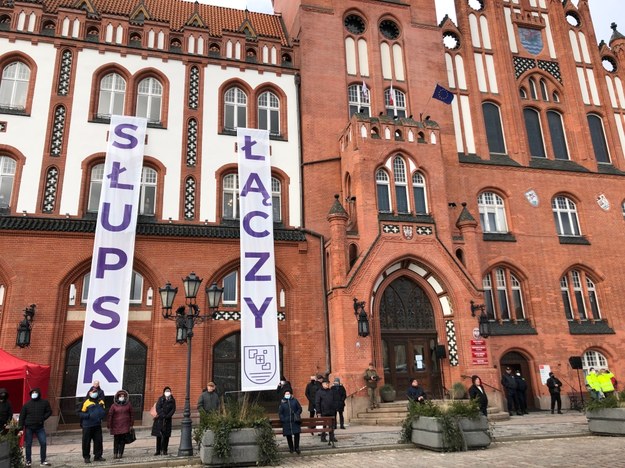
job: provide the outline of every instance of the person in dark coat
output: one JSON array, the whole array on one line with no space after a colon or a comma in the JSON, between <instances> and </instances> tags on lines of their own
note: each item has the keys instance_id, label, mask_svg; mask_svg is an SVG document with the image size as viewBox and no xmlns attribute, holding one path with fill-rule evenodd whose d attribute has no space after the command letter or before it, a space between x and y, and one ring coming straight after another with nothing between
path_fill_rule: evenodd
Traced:
<instances>
[{"instance_id":1,"label":"person in dark coat","mask_svg":"<svg viewBox=\"0 0 625 468\"><path fill-rule=\"evenodd\" d=\"M469 389L469 398L473 400L477 400L479 405L480 411L484 416L487 416L488 400L486 393L479 376L473 374L472 379L472 385Z\"/></svg>"},{"instance_id":2,"label":"person in dark coat","mask_svg":"<svg viewBox=\"0 0 625 468\"><path fill-rule=\"evenodd\" d=\"M553 372L549 372L549 377L546 382L550 393L551 399L551 414L554 414L554 410L557 404L557 413L562 415L561 408L562 404L561 399L561 390L562 384L560 380L555 376Z\"/></svg>"},{"instance_id":3,"label":"person in dark coat","mask_svg":"<svg viewBox=\"0 0 625 468\"><path fill-rule=\"evenodd\" d=\"M281 401L278 412L280 421L282 422L283 434L287 439L290 453L297 452L295 453L300 454L300 448L299 448L301 429L301 417L302 409L301 405L297 399L293 397L290 391L286 391L284 397Z\"/></svg>"},{"instance_id":4,"label":"person in dark coat","mask_svg":"<svg viewBox=\"0 0 625 468\"><path fill-rule=\"evenodd\" d=\"M502 376L501 383L506 395L508 412L511 417L514 411L518 415L522 415L518 405L517 396L517 389L518 383L514 376L510 367L506 367L505 372Z\"/></svg>"},{"instance_id":5,"label":"person in dark coat","mask_svg":"<svg viewBox=\"0 0 625 468\"><path fill-rule=\"evenodd\" d=\"M284 399L284 396L287 391L291 393L292 394L293 392L292 387L289 381L283 376L282 376L276 391L280 400Z\"/></svg>"},{"instance_id":6,"label":"person in dark coat","mask_svg":"<svg viewBox=\"0 0 625 468\"><path fill-rule=\"evenodd\" d=\"M88 393L88 398L84 401L78 414L80 419L80 424L82 428L82 454L85 463L91 463L90 455L91 441L93 441L93 445L94 461L102 462L106 459L102 457L103 451L102 421L106 415L104 400L100 398L98 388L92 386Z\"/></svg>"},{"instance_id":7,"label":"person in dark coat","mask_svg":"<svg viewBox=\"0 0 625 468\"><path fill-rule=\"evenodd\" d=\"M424 403L427 398L426 392L420 387L416 378L411 379L411 385L406 392L408 399L415 402Z\"/></svg>"},{"instance_id":8,"label":"person in dark coat","mask_svg":"<svg viewBox=\"0 0 625 468\"><path fill-rule=\"evenodd\" d=\"M216 385L212 382L208 382L207 386L202 392L198 399L197 406L198 411L203 411L209 413L213 411L217 411L220 407L220 400L219 396L216 391Z\"/></svg>"},{"instance_id":9,"label":"person in dark coat","mask_svg":"<svg viewBox=\"0 0 625 468\"><path fill-rule=\"evenodd\" d=\"M115 459L121 459L124 452L126 435L129 433L134 424L134 416L132 407L129 401L129 394L124 390L119 390L115 395L114 402L109 411L107 420L107 424L110 434L114 436L114 441L113 446Z\"/></svg>"},{"instance_id":10,"label":"person in dark coat","mask_svg":"<svg viewBox=\"0 0 625 468\"><path fill-rule=\"evenodd\" d=\"M9 394L5 388L0 388L0 433L3 433L5 427L9 422L12 418L13 412L11 404L9 400Z\"/></svg>"},{"instance_id":11,"label":"person in dark coat","mask_svg":"<svg viewBox=\"0 0 625 468\"><path fill-rule=\"evenodd\" d=\"M21 430L20 435L23 430L24 434L25 456L27 466L31 466L32 456L32 448L33 434L37 437L40 447L40 452L41 466L47 466L51 464L46 459L47 444L44 423L52 414L52 411L49 402L41 397L41 392L39 388L33 388L30 392L31 399L23 405L20 413L18 425Z\"/></svg>"},{"instance_id":12,"label":"person in dark coat","mask_svg":"<svg viewBox=\"0 0 625 468\"><path fill-rule=\"evenodd\" d=\"M92 384L92 388L94 388L97 390L98 394L98 400L103 400L104 402L105 397L105 393L101 387L100 388L100 383L98 380L94 380L94 381Z\"/></svg>"},{"instance_id":13,"label":"person in dark coat","mask_svg":"<svg viewBox=\"0 0 625 468\"><path fill-rule=\"evenodd\" d=\"M307 385L305 391L305 395L308 401L308 405L309 417L312 418L315 416L315 397L317 392L321 387L321 380L323 380L321 374L315 376L311 376L310 381Z\"/></svg>"},{"instance_id":14,"label":"person in dark coat","mask_svg":"<svg viewBox=\"0 0 625 468\"><path fill-rule=\"evenodd\" d=\"M519 407L520 412L525 415L528 414L527 409L527 400L526 395L527 387L527 383L518 370L515 375L515 378L517 382L517 400Z\"/></svg>"},{"instance_id":15,"label":"person in dark coat","mask_svg":"<svg viewBox=\"0 0 625 468\"><path fill-rule=\"evenodd\" d=\"M163 394L159 398L156 404L156 408L157 416L154 420L152 428L151 435L156 437L156 451L154 455L157 456L162 454L167 455L169 439L171 435L172 427L172 418L176 410L176 404L170 388L168 386L163 389Z\"/></svg>"},{"instance_id":16,"label":"person in dark coat","mask_svg":"<svg viewBox=\"0 0 625 468\"><path fill-rule=\"evenodd\" d=\"M344 422L344 413L345 403L347 396L346 391L344 387L341 383L340 378L336 377L334 381L333 385L331 389L333 396L336 409L334 426L337 427L337 413L338 415L341 429L345 429Z\"/></svg>"},{"instance_id":17,"label":"person in dark coat","mask_svg":"<svg viewBox=\"0 0 625 468\"><path fill-rule=\"evenodd\" d=\"M336 417L336 407L334 398L328 380L324 380L322 383L322 388L318 390L316 394L315 407L317 413L324 417ZM321 442L326 442L327 440L325 431L321 433ZM336 442L336 438L332 437L331 442Z\"/></svg>"}]
</instances>

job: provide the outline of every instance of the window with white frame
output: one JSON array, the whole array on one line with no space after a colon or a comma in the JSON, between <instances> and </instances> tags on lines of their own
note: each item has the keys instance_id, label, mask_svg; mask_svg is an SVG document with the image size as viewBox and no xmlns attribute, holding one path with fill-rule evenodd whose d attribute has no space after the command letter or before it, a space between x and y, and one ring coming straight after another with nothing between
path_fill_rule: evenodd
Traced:
<instances>
[{"instance_id":1,"label":"window with white frame","mask_svg":"<svg viewBox=\"0 0 625 468\"><path fill-rule=\"evenodd\" d=\"M97 116L100 118L110 118L111 115L123 115L126 86L126 82L121 75L114 73L110 73L103 77L100 82Z\"/></svg>"},{"instance_id":2,"label":"window with white frame","mask_svg":"<svg viewBox=\"0 0 625 468\"><path fill-rule=\"evenodd\" d=\"M150 77L142 80L138 85L137 106L136 115L139 117L146 117L150 123L161 123L161 111L163 92L163 88L160 82L156 78Z\"/></svg>"},{"instance_id":3,"label":"window with white frame","mask_svg":"<svg viewBox=\"0 0 625 468\"><path fill-rule=\"evenodd\" d=\"M385 106L387 115L395 117L400 117L405 118L407 114L406 111L406 100L405 95L402 91L395 89L391 87L385 90Z\"/></svg>"},{"instance_id":4,"label":"window with white frame","mask_svg":"<svg viewBox=\"0 0 625 468\"><path fill-rule=\"evenodd\" d=\"M130 292L130 304L141 304L143 295L143 284L144 280L141 274L133 270L130 283L131 287ZM83 276L83 282L81 296L81 303L86 304L88 300L89 287L90 283L90 272Z\"/></svg>"},{"instance_id":5,"label":"window with white frame","mask_svg":"<svg viewBox=\"0 0 625 468\"><path fill-rule=\"evenodd\" d=\"M570 199L564 196L556 196L552 201L552 209L557 232L558 236L581 236L581 233L578 220L578 216L575 203Z\"/></svg>"},{"instance_id":6,"label":"window with white frame","mask_svg":"<svg viewBox=\"0 0 625 468\"><path fill-rule=\"evenodd\" d=\"M397 208L397 212L402 214L409 213L410 211L408 196L408 192L405 161L400 157L395 157L393 161L393 169L395 193Z\"/></svg>"},{"instance_id":7,"label":"window with white frame","mask_svg":"<svg viewBox=\"0 0 625 468\"><path fill-rule=\"evenodd\" d=\"M0 208L9 208L11 204L11 200L17 164L13 158L6 156L0 156Z\"/></svg>"},{"instance_id":8,"label":"window with white frame","mask_svg":"<svg viewBox=\"0 0 625 468\"><path fill-rule=\"evenodd\" d=\"M222 285L223 289L222 301L224 305L236 305L238 301L238 272L235 270L224 277Z\"/></svg>"},{"instance_id":9,"label":"window with white frame","mask_svg":"<svg viewBox=\"0 0 625 468\"><path fill-rule=\"evenodd\" d=\"M590 368L594 368L595 370L602 369L608 369L608 361L606 357L600 352L595 350L588 350L582 354L582 365L583 371L585 375L589 373Z\"/></svg>"},{"instance_id":10,"label":"window with white frame","mask_svg":"<svg viewBox=\"0 0 625 468\"><path fill-rule=\"evenodd\" d=\"M272 189L272 204L273 222L278 223L282 222L281 211L281 185L280 181L276 178L272 177L271 181Z\"/></svg>"},{"instance_id":11,"label":"window with white frame","mask_svg":"<svg viewBox=\"0 0 625 468\"><path fill-rule=\"evenodd\" d=\"M222 219L239 219L240 215L239 198L239 183L238 174L227 174L223 179L222 190L223 198ZM271 177L272 201L273 222L276 223L282 222L281 207L281 197L282 185L279 179Z\"/></svg>"},{"instance_id":12,"label":"window with white frame","mask_svg":"<svg viewBox=\"0 0 625 468\"><path fill-rule=\"evenodd\" d=\"M157 171L148 167L143 167L142 171L140 191L139 210L139 215L150 216L155 216L155 210L157 190Z\"/></svg>"},{"instance_id":13,"label":"window with white frame","mask_svg":"<svg viewBox=\"0 0 625 468\"><path fill-rule=\"evenodd\" d=\"M481 226L484 233L507 233L508 229L506 220L505 207L503 199L495 193L491 192L482 192L478 198L478 204Z\"/></svg>"},{"instance_id":14,"label":"window with white frame","mask_svg":"<svg viewBox=\"0 0 625 468\"><path fill-rule=\"evenodd\" d=\"M380 168L376 173L376 189L378 205L378 211L384 213L391 212L391 208L390 187L389 177L386 171Z\"/></svg>"},{"instance_id":15,"label":"window with white frame","mask_svg":"<svg viewBox=\"0 0 625 468\"><path fill-rule=\"evenodd\" d=\"M278 96L272 92L266 91L261 94L258 99L258 125L259 129L269 130L271 135L280 135L280 102Z\"/></svg>"},{"instance_id":16,"label":"window with white frame","mask_svg":"<svg viewBox=\"0 0 625 468\"><path fill-rule=\"evenodd\" d=\"M625 220L625 201L623 201L621 205L622 213L622 214Z\"/></svg>"},{"instance_id":17,"label":"window with white frame","mask_svg":"<svg viewBox=\"0 0 625 468\"><path fill-rule=\"evenodd\" d=\"M0 108L14 109L19 110L24 110L26 103L28 92L30 76L30 69L25 63L18 61L14 61L3 68L0 83Z\"/></svg>"},{"instance_id":18,"label":"window with white frame","mask_svg":"<svg viewBox=\"0 0 625 468\"><path fill-rule=\"evenodd\" d=\"M486 309L486 313L490 320L525 320L525 314L522 289L521 283L515 275L507 268L498 267L492 270L483 277L483 285Z\"/></svg>"},{"instance_id":19,"label":"window with white frame","mask_svg":"<svg viewBox=\"0 0 625 468\"><path fill-rule=\"evenodd\" d=\"M246 127L247 107L247 96L244 91L237 87L232 87L227 90L224 97L224 126L226 130L234 130L240 127Z\"/></svg>"},{"instance_id":20,"label":"window with white frame","mask_svg":"<svg viewBox=\"0 0 625 468\"><path fill-rule=\"evenodd\" d=\"M98 212L101 195L103 178L104 174L104 163L94 165L91 171L87 211L93 213Z\"/></svg>"},{"instance_id":21,"label":"window with white frame","mask_svg":"<svg viewBox=\"0 0 625 468\"><path fill-rule=\"evenodd\" d=\"M413 193L414 200L415 206L415 210L417 214L428 214L426 191L425 179L421 173L415 172L412 177Z\"/></svg>"},{"instance_id":22,"label":"window with white frame","mask_svg":"<svg viewBox=\"0 0 625 468\"><path fill-rule=\"evenodd\" d=\"M363 86L360 84L353 84L348 87L349 111L349 115L350 117L356 113L364 114L369 117L370 115L370 98L368 89L363 89Z\"/></svg>"},{"instance_id":23,"label":"window with white frame","mask_svg":"<svg viewBox=\"0 0 625 468\"><path fill-rule=\"evenodd\" d=\"M581 321L586 321L590 319L597 320L602 320L598 299L595 283L583 270L571 270L561 278L560 283L561 294L566 318L571 321L577 318Z\"/></svg>"}]
</instances>

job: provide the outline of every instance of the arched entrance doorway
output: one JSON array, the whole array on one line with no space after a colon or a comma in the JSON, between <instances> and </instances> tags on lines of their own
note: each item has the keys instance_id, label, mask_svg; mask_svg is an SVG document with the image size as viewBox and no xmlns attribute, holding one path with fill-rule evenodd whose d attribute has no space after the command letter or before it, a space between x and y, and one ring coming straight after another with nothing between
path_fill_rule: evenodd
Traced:
<instances>
[{"instance_id":1,"label":"arched entrance doorway","mask_svg":"<svg viewBox=\"0 0 625 468\"><path fill-rule=\"evenodd\" d=\"M429 396L435 398L442 398L441 373L435 352L437 341L433 307L426 293L417 283L406 277L400 277L391 282L383 293L379 310L382 344L382 354L385 382L392 384L399 394L403 396L412 378L417 378Z\"/></svg>"},{"instance_id":2,"label":"arched entrance doorway","mask_svg":"<svg viewBox=\"0 0 625 468\"><path fill-rule=\"evenodd\" d=\"M535 409L535 400L532 389L532 374L530 370L530 365L527 359L520 353L515 351L511 351L502 356L500 363L500 368L502 373L505 372L506 367L511 367L513 375L520 371L522 377L524 378L527 383L527 387L526 398L528 409Z\"/></svg>"},{"instance_id":3,"label":"arched entrance doorway","mask_svg":"<svg viewBox=\"0 0 625 468\"><path fill-rule=\"evenodd\" d=\"M134 418L141 421L144 404L144 397L147 355L147 347L141 342L128 334L126 344L124 366L124 378L121 388L127 390L130 396L130 401L134 411ZM77 383L82 340L80 339L70 345L67 349L60 405L61 423L79 423L76 411L76 400L75 395ZM119 388L103 388L105 395L105 402L107 409L112 405L115 393Z\"/></svg>"}]
</instances>

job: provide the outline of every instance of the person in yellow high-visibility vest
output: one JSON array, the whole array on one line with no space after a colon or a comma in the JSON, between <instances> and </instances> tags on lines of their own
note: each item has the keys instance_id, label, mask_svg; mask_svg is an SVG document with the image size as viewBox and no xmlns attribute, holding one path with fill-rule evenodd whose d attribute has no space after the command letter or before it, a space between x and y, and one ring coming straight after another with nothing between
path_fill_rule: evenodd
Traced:
<instances>
[{"instance_id":1,"label":"person in yellow high-visibility vest","mask_svg":"<svg viewBox=\"0 0 625 468\"><path fill-rule=\"evenodd\" d=\"M602 369L597 376L598 383L601 390L606 397L607 397L613 394L615 389L613 384L612 379L614 375L606 369Z\"/></svg>"},{"instance_id":2,"label":"person in yellow high-visibility vest","mask_svg":"<svg viewBox=\"0 0 625 468\"><path fill-rule=\"evenodd\" d=\"M594 368L591 367L586 377L586 387L588 390L592 399L596 400L600 399L601 395L601 389L599 384L598 377L596 373Z\"/></svg>"}]
</instances>

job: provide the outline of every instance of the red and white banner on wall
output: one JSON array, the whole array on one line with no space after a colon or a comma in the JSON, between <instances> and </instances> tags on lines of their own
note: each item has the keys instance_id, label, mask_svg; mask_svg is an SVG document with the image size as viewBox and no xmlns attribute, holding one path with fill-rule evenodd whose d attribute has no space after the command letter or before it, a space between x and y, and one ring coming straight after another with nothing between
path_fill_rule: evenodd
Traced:
<instances>
[{"instance_id":1,"label":"red and white banner on wall","mask_svg":"<svg viewBox=\"0 0 625 468\"><path fill-rule=\"evenodd\" d=\"M131 281L134 255L135 238L147 119L122 116L111 116L106 160L100 198L89 284L89 289L76 393L78 397L85 396L94 380L99 380L102 387L111 391L122 387Z\"/></svg>"},{"instance_id":2,"label":"red and white banner on wall","mask_svg":"<svg viewBox=\"0 0 625 468\"><path fill-rule=\"evenodd\" d=\"M275 267L271 177L271 166L269 154L269 131L238 128L237 132L240 205L241 303L241 391L275 390L279 382L280 374Z\"/></svg>"}]
</instances>

